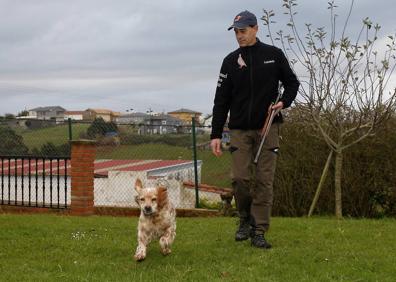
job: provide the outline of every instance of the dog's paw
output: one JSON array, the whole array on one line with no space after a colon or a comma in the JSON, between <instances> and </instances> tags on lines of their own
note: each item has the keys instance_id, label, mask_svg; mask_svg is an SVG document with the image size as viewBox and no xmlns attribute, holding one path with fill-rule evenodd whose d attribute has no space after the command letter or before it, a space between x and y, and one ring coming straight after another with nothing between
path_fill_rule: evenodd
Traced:
<instances>
[{"instance_id":1,"label":"dog's paw","mask_svg":"<svg viewBox=\"0 0 396 282\"><path fill-rule=\"evenodd\" d=\"M161 249L161 253L165 256L170 254L171 253L171 249L167 248L163 248L165 249Z\"/></svg>"},{"instance_id":2,"label":"dog's paw","mask_svg":"<svg viewBox=\"0 0 396 282\"><path fill-rule=\"evenodd\" d=\"M145 258L145 254L143 253L137 253L134 255L134 259L139 262L144 260Z\"/></svg>"}]
</instances>

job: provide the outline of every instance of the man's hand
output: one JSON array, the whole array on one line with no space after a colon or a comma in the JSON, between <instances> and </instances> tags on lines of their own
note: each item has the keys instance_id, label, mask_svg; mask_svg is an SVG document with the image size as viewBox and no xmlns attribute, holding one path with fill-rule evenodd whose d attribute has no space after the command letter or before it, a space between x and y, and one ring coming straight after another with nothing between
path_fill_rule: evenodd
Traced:
<instances>
[{"instance_id":1,"label":"man's hand","mask_svg":"<svg viewBox=\"0 0 396 282\"><path fill-rule=\"evenodd\" d=\"M284 102L280 101L278 103L272 106L272 109L275 110L279 109L283 109L284 104L282 103Z\"/></svg>"},{"instance_id":2,"label":"man's hand","mask_svg":"<svg viewBox=\"0 0 396 282\"><path fill-rule=\"evenodd\" d=\"M222 155L221 144L221 139L217 138L216 139L212 139L210 145L212 149L212 153L216 156L218 157Z\"/></svg>"}]
</instances>

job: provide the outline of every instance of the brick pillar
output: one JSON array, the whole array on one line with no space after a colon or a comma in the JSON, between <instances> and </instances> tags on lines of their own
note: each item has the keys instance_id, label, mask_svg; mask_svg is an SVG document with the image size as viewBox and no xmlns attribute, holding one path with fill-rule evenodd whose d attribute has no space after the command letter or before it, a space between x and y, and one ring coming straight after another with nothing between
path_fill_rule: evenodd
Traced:
<instances>
[{"instance_id":1,"label":"brick pillar","mask_svg":"<svg viewBox=\"0 0 396 282\"><path fill-rule=\"evenodd\" d=\"M71 215L92 215L94 212L94 163L96 151L95 141L89 140L79 140L75 141L71 141Z\"/></svg>"}]
</instances>

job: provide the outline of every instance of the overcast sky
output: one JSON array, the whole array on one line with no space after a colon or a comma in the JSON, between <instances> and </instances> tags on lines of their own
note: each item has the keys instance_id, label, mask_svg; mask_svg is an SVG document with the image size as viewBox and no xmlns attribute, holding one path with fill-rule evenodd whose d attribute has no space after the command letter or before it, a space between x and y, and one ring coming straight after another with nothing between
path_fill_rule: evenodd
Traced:
<instances>
[{"instance_id":1,"label":"overcast sky","mask_svg":"<svg viewBox=\"0 0 396 282\"><path fill-rule=\"evenodd\" d=\"M226 55L238 47L233 32L227 30L237 12L247 9L261 17L264 9L275 11L278 24L285 30L286 19L282 14L282 0L245 0L241 1L223 0L115 0L0 0L0 98L0 115L18 112L40 106L61 106L68 110L83 110L87 108L105 108L124 113L128 108L138 112L155 111L170 111L183 108L199 111L206 114L211 112L214 94L221 62ZM361 20L367 16L382 26L380 36L396 33L395 0L356 0L349 31L352 38L361 24ZM299 0L297 18L302 28L306 22L316 26L329 27L327 4L328 0ZM340 21L344 19L349 1L338 0L338 12ZM265 28L260 20L258 38L267 43Z\"/></svg>"}]
</instances>

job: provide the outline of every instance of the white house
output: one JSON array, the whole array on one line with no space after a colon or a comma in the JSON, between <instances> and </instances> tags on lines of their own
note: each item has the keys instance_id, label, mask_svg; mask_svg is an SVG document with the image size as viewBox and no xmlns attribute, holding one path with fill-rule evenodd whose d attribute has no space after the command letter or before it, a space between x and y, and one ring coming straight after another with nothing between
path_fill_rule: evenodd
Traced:
<instances>
[{"instance_id":1,"label":"white house","mask_svg":"<svg viewBox=\"0 0 396 282\"><path fill-rule=\"evenodd\" d=\"M79 120L77 121L83 120L84 115L85 111L65 111L64 114L64 119L67 120L70 118L72 120Z\"/></svg>"},{"instance_id":2,"label":"white house","mask_svg":"<svg viewBox=\"0 0 396 282\"><path fill-rule=\"evenodd\" d=\"M29 114L28 118L33 118L43 120L53 120L59 122L63 122L64 120L64 115L65 109L59 106L49 106L45 107L39 107L28 110Z\"/></svg>"}]
</instances>

